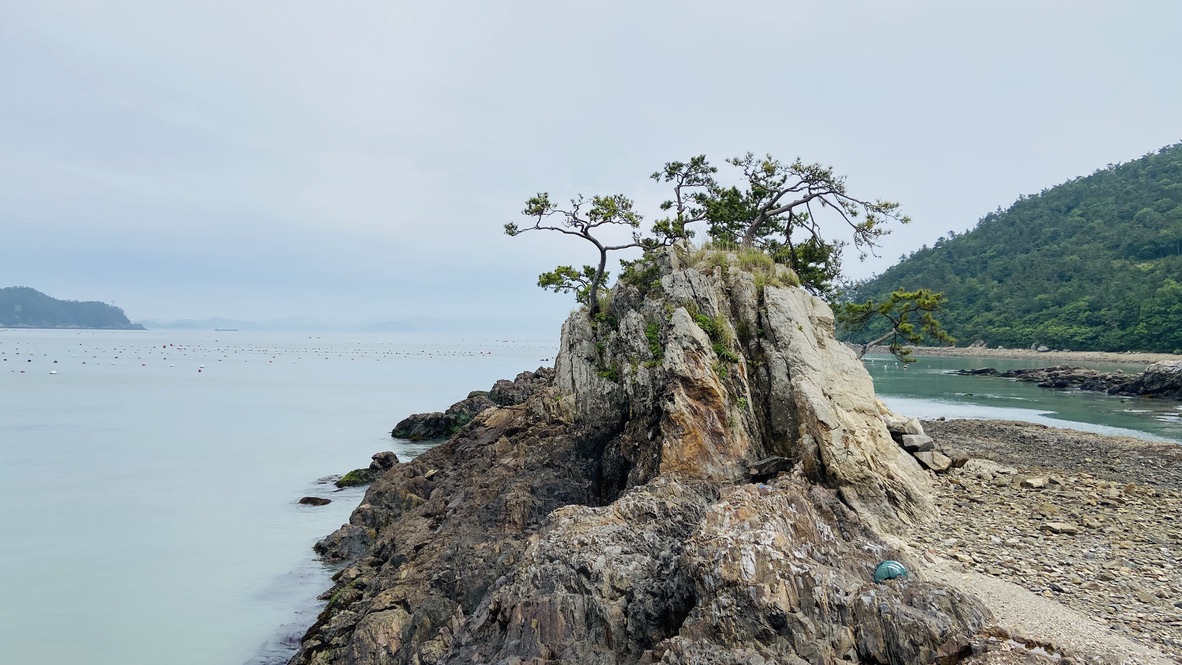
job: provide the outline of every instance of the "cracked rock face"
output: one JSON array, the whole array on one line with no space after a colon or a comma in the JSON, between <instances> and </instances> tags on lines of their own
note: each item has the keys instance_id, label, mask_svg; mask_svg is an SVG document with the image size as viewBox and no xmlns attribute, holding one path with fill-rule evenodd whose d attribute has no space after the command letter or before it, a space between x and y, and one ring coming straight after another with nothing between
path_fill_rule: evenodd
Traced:
<instances>
[{"instance_id":1,"label":"cracked rock face","mask_svg":"<svg viewBox=\"0 0 1182 665\"><path fill-rule=\"evenodd\" d=\"M833 316L822 302L768 274L761 276L739 268L732 254L694 255L680 248L658 258L659 274L646 283L620 285L599 321L577 311L565 324L553 380L516 406L487 408L447 443L390 470L372 486L347 525L318 545L325 556L349 562L325 596L329 604L305 637L293 663L405 664L450 663L727 663L932 662L943 649L965 644L992 619L976 600L917 577L875 585L872 570L884 558L916 564L894 544L898 528L923 520L931 509L927 475L890 438L868 376L851 352L833 339ZM750 483L748 468L775 458L775 470Z\"/></svg>"}]
</instances>

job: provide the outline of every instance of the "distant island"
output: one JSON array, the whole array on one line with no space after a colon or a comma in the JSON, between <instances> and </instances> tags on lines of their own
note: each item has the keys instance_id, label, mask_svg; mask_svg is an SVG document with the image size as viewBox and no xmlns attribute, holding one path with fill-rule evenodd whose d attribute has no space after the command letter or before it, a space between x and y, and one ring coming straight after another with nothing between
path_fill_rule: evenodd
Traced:
<instances>
[{"instance_id":1,"label":"distant island","mask_svg":"<svg viewBox=\"0 0 1182 665\"><path fill-rule=\"evenodd\" d=\"M95 301L78 301L58 300L29 287L0 287L0 328L49 328L143 330L144 326L131 322L121 308Z\"/></svg>"}]
</instances>

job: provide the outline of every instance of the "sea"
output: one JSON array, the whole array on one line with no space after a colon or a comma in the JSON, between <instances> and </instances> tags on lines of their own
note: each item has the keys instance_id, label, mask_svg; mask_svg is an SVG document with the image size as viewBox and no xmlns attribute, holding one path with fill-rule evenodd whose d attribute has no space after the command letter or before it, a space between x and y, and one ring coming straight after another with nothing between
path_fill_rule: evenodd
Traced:
<instances>
[{"instance_id":1,"label":"sea","mask_svg":"<svg viewBox=\"0 0 1182 665\"><path fill-rule=\"evenodd\" d=\"M390 438L392 425L410 413L440 410L499 379L552 364L558 340L368 334L225 331L105 331L0 329L0 598L0 663L119 665L267 665L286 662L322 605L316 596L329 587L333 569L317 561L310 547L346 520L365 492L362 488L336 490L332 477L368 464L373 453L391 449L406 461L428 446ZM988 365L1000 368L1040 366L1039 362L926 357L905 369L890 356L866 359L880 396L896 412L923 417L1005 418L1182 443L1182 408L1178 404L1045 389L1004 379L951 375L950 370ZM304 495L332 499L326 507L299 505Z\"/></svg>"}]
</instances>

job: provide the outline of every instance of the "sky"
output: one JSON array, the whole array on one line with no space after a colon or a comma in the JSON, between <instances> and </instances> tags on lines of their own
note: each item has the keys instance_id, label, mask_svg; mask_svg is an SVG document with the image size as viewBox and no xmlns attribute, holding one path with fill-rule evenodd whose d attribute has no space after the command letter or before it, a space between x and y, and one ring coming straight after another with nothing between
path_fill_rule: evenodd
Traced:
<instances>
[{"instance_id":1,"label":"sky","mask_svg":"<svg viewBox=\"0 0 1182 665\"><path fill-rule=\"evenodd\" d=\"M650 222L669 193L647 176L667 162L705 153L715 163L747 152L832 165L854 195L898 201L914 221L888 235L876 257L845 259L850 277L869 277L948 232L969 230L982 215L1044 188L1182 140L1182 76L1176 49L1182 2L1160 1L1005 0L977 3L938 0L489 2L140 0L0 0L0 286L31 286L59 298L113 302L133 320L226 317L253 320L298 316L354 321L417 320L422 326L553 336L574 298L538 290L537 275L558 265L592 263L591 246L558 234L503 235L529 196L544 191L560 202L578 195L626 193Z\"/></svg>"}]
</instances>

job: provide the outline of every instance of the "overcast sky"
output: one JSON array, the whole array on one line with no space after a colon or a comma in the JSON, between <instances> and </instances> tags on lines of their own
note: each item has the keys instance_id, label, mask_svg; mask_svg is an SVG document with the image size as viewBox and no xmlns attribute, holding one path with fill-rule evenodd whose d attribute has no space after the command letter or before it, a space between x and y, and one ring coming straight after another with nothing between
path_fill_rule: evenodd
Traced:
<instances>
[{"instance_id":1,"label":"overcast sky","mask_svg":"<svg viewBox=\"0 0 1182 665\"><path fill-rule=\"evenodd\" d=\"M956 2L946 0L631 2L182 1L0 0L0 285L29 285L59 298L114 301L134 320L223 316L256 320L297 315L350 320L424 318L468 319L473 327L553 335L573 300L536 289L536 275L560 263L590 263L594 256L574 239L535 233L508 239L501 230L531 194L546 190L555 198L621 192L635 197L650 220L665 192L646 176L668 161L705 153L715 161L750 151L832 164L855 194L900 201L915 221L887 238L878 260L847 259L847 272L858 278L880 272L906 253L1027 194L1182 140L1182 77L1177 46L1182 4L1174 0L1120 2L1087 0Z\"/></svg>"}]
</instances>

